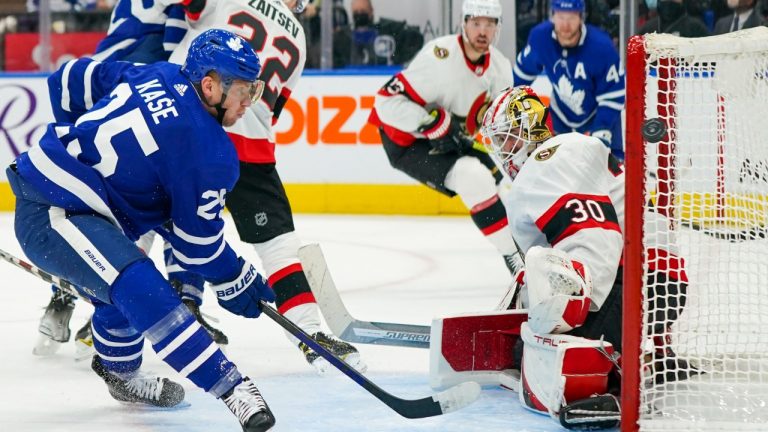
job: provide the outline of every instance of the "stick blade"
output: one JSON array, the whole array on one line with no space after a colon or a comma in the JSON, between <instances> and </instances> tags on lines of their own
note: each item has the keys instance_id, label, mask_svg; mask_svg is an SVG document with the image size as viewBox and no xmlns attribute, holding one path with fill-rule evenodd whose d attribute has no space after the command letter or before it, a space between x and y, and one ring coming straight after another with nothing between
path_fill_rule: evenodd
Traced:
<instances>
[{"instance_id":1,"label":"stick blade","mask_svg":"<svg viewBox=\"0 0 768 432\"><path fill-rule=\"evenodd\" d=\"M475 382L464 382L439 393L433 397L440 405L443 414L456 411L465 407L471 404L479 398L481 391L481 386Z\"/></svg>"}]
</instances>

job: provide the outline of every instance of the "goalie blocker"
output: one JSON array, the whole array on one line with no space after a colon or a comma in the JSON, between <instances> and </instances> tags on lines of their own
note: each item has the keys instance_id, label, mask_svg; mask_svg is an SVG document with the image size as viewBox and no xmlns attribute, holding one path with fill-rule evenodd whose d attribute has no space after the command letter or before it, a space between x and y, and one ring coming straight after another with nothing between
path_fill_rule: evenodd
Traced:
<instances>
[{"instance_id":1,"label":"goalie blocker","mask_svg":"<svg viewBox=\"0 0 768 432\"><path fill-rule=\"evenodd\" d=\"M613 385L611 375L616 367L616 354L611 343L561 333L579 328L587 317L591 303L589 297L592 287L589 271L565 252L549 248L533 247L526 257L526 274L516 278L510 291L521 291L521 305L529 308L476 314L468 314L433 320L431 339L431 384L436 388L471 380L487 385L501 385L518 392L521 404L532 411L558 418L563 426L576 429L614 427L620 419L617 399L607 392ZM522 344L522 362L516 353Z\"/></svg>"}]
</instances>

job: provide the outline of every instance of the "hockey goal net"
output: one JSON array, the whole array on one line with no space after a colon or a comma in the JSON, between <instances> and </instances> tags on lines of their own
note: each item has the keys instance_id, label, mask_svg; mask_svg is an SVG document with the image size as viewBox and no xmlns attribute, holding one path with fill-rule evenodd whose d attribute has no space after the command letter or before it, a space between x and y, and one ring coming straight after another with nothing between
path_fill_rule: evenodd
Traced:
<instances>
[{"instance_id":1,"label":"hockey goal net","mask_svg":"<svg viewBox=\"0 0 768 432\"><path fill-rule=\"evenodd\" d=\"M633 37L627 49L626 166L626 212L622 413L622 430L665 431L694 430L768 430L768 239L768 44L768 28L759 28L695 40L660 34ZM685 296L679 283L652 278L650 270L672 266L663 255L648 252L655 241L660 248L675 252L685 261L688 282ZM686 305L675 320L671 308L684 300Z\"/></svg>"}]
</instances>

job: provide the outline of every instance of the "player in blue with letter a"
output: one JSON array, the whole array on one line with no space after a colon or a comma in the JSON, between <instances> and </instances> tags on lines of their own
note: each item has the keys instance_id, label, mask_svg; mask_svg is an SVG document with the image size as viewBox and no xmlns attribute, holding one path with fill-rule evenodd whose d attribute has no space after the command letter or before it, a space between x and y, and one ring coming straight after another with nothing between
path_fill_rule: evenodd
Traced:
<instances>
[{"instance_id":1,"label":"player in blue with letter a","mask_svg":"<svg viewBox=\"0 0 768 432\"><path fill-rule=\"evenodd\" d=\"M80 73L92 77L85 92L63 92L62 103L53 109L73 112L74 123L50 123L39 144L17 158L6 171L16 199L15 233L27 257L41 269L73 282L96 307L93 319L94 345L97 352L91 368L106 382L110 394L118 400L171 408L184 399L184 389L172 380L141 374L142 352L145 337L164 361L207 393L223 400L247 432L269 430L276 420L255 385L222 352L146 255L133 242L143 234L154 229L170 242L187 267L209 280L221 306L235 314L255 319L260 313L259 301L275 301L274 292L250 263L239 257L223 238L225 196L237 180L239 169L237 155L222 126L232 126L260 96L264 84L256 80L260 71L259 58L245 40L225 30L208 30L194 39L184 66L163 62L140 67L126 62L100 63L89 58L69 62L49 79L49 86L68 86L67 74ZM90 96L107 95L92 103ZM88 97L65 97L71 94L82 94Z\"/></svg>"},{"instance_id":2,"label":"player in blue with letter a","mask_svg":"<svg viewBox=\"0 0 768 432\"><path fill-rule=\"evenodd\" d=\"M518 54L513 70L515 86L531 84L542 71L551 83L553 91L550 106L553 132L557 134L572 132L581 132L598 138L611 149L612 154L623 161L624 156L621 123L621 112L624 106L625 92L624 72L621 67L619 55L609 35L599 28L584 23L585 0L553 0L551 4L552 12L551 20L539 24L531 30L526 47Z\"/></svg>"}]
</instances>

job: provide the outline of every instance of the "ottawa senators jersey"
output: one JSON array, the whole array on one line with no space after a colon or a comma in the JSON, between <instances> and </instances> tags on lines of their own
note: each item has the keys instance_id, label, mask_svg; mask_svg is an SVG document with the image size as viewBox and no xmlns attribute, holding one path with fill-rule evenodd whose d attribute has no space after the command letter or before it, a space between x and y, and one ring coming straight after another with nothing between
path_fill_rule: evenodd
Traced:
<instances>
[{"instance_id":1,"label":"ottawa senators jersey","mask_svg":"<svg viewBox=\"0 0 768 432\"><path fill-rule=\"evenodd\" d=\"M236 33L248 41L259 56L262 68L259 79L266 83L261 101L253 105L241 120L227 130L236 148L241 161L256 163L275 163L275 143L273 127L299 79L304 68L306 57L306 43L303 28L290 9L280 0L254 0L246 1L224 0L208 0L200 13L187 13L189 28L185 37L172 55L170 61L180 64L184 62L191 41L202 32L211 28L220 28Z\"/></svg>"},{"instance_id":2,"label":"ottawa senators jersey","mask_svg":"<svg viewBox=\"0 0 768 432\"><path fill-rule=\"evenodd\" d=\"M576 133L559 134L548 140L530 155L513 181L509 191L503 198L513 236L524 254L533 246L551 247L568 252L572 258L587 266L591 272L593 281L592 310L597 310L602 305L613 286L621 259L623 248L624 196L624 177L623 168L599 139Z\"/></svg>"},{"instance_id":3,"label":"ottawa senators jersey","mask_svg":"<svg viewBox=\"0 0 768 432\"><path fill-rule=\"evenodd\" d=\"M491 45L489 52L483 55L477 64L471 63L465 55L461 35L449 35L431 41L424 46L406 69L393 76L378 92L373 111L369 120L372 124L382 127L389 138L399 145L408 146L415 140L424 136L417 132L418 127L430 120L428 110L435 106L440 106L462 121L464 131L469 135L475 135L491 96L512 85L512 67L510 61L498 50Z\"/></svg>"}]
</instances>

